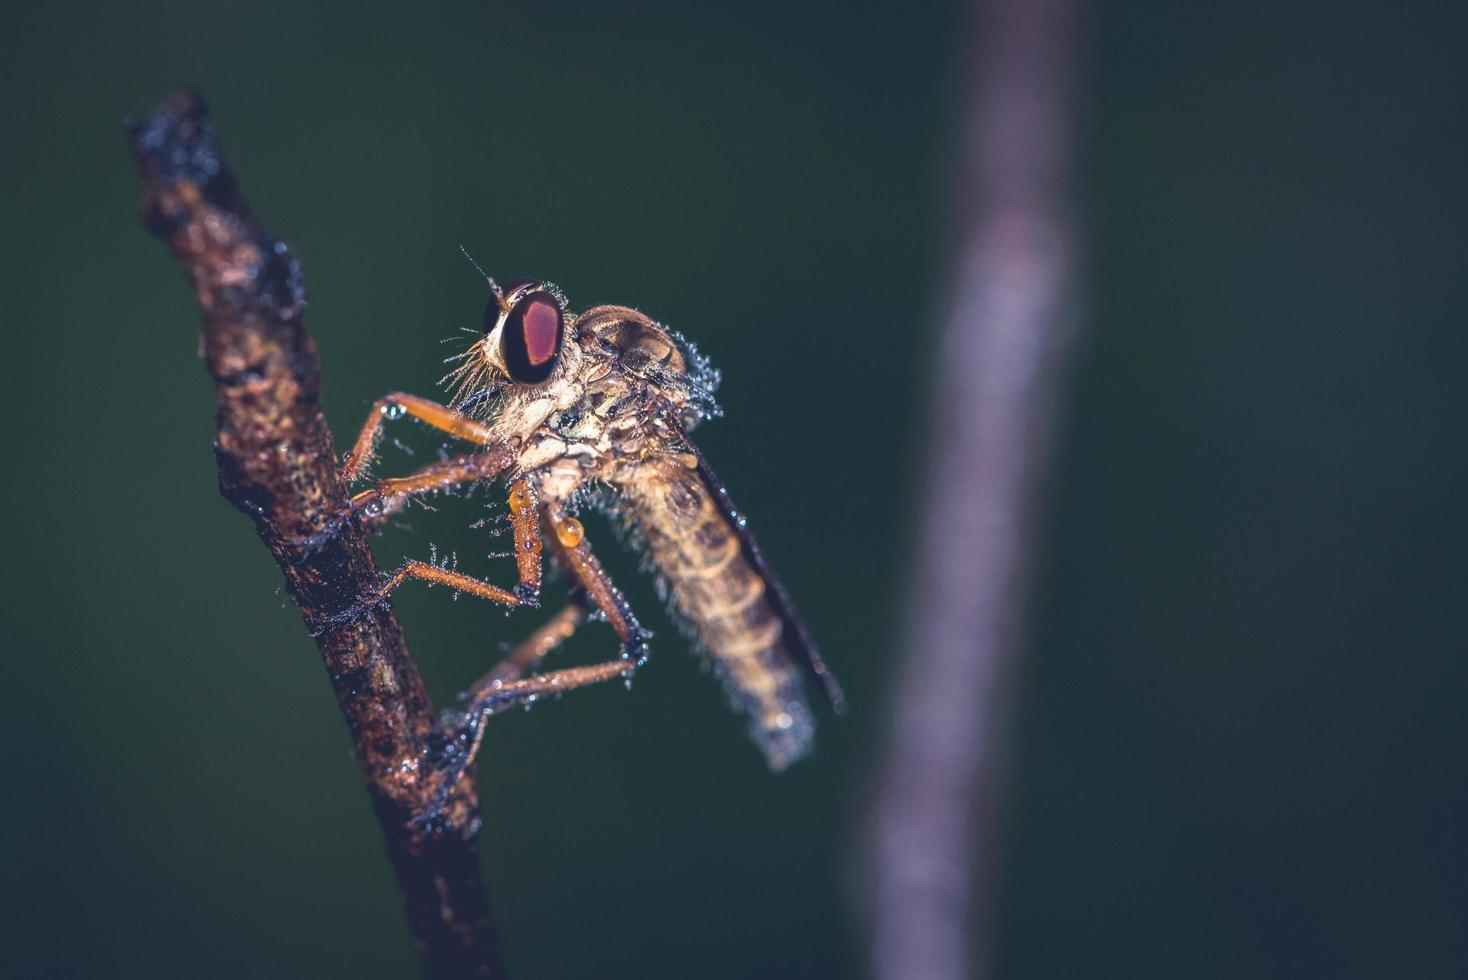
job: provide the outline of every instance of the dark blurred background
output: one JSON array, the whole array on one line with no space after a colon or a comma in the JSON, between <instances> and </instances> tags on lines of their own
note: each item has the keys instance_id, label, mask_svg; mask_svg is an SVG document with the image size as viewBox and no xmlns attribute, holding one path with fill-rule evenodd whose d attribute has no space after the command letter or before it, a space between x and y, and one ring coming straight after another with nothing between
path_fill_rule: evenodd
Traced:
<instances>
[{"instance_id":1,"label":"dark blurred background","mask_svg":"<svg viewBox=\"0 0 1468 980\"><path fill-rule=\"evenodd\" d=\"M6 442L3 661L7 742L4 973L9 975L409 976L416 970L375 823L317 655L249 523L215 493L211 386L196 356L197 312L171 257L141 229L121 120L187 83L205 93L252 203L304 262L330 420L343 444L383 391L433 392L446 337L478 323L485 290L455 249L462 242L494 275L551 277L576 303L627 302L688 333L725 372L724 417L699 432L850 691L852 716L823 723L816 757L772 778L623 555L611 567L660 636L634 690L592 690L494 722L483 759L484 865L514 976L847 977L861 969L851 856L891 671L941 251L962 6L474 4L83 4L12 7L0 42ZM1464 310L1465 10L1462 4L1151 4L1099 4L1091 16L1078 198L1087 223L1088 335L1077 363L1034 612L999 884L1000 976L1449 976L1468 972L1465 578ZM397 605L435 697L445 701L536 620L410 588ZM455 548L470 569L507 582L471 503L420 515L378 544L381 561ZM585 662L611 649L606 629L587 630L569 652ZM403 422L396 431L421 460L437 443ZM416 460L389 448L382 471L406 471Z\"/></svg>"}]
</instances>

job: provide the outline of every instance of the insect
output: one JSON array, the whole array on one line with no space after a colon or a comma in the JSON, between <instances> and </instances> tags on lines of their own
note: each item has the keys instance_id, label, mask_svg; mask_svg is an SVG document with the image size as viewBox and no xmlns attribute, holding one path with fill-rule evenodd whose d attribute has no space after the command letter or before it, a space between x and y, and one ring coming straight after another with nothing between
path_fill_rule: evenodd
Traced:
<instances>
[{"instance_id":1,"label":"insect","mask_svg":"<svg viewBox=\"0 0 1468 980\"><path fill-rule=\"evenodd\" d=\"M486 275L490 291L481 336L448 362L454 366L442 381L452 392L447 405L403 393L391 393L375 403L343 466L348 482L365 478L385 421L407 414L475 448L404 477L384 479L352 498L352 510L366 522L380 521L419 494L496 478L506 482L518 583L509 590L437 563L408 560L385 580L377 602L410 579L437 584L510 607L540 604L544 551L568 583L569 603L466 694L482 715L549 693L631 675L646 661L648 635L591 550L577 513L588 505L606 511L647 558L666 586L673 612L707 656L772 769L782 769L808 752L815 727L804 693L802 671L812 677L836 711L844 708L843 695L721 481L687 434L717 409L712 397L720 376L687 340L631 307L597 306L575 315L555 285L527 278L502 287ZM604 663L524 676L580 625L592 608L600 611L620 639L619 656Z\"/></svg>"}]
</instances>

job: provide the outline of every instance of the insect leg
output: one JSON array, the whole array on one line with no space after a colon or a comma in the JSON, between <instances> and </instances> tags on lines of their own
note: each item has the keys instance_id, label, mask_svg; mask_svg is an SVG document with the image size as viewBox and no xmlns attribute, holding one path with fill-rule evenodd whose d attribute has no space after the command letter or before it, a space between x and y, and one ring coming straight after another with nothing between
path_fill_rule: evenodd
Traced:
<instances>
[{"instance_id":1,"label":"insect leg","mask_svg":"<svg viewBox=\"0 0 1468 980\"><path fill-rule=\"evenodd\" d=\"M505 708L520 704L544 694L558 693L621 677L629 677L637 668L631 660L616 660L585 666L567 668L534 675L524 679L503 683L500 688L491 690L476 701L472 711L481 714L492 714Z\"/></svg>"},{"instance_id":2,"label":"insect leg","mask_svg":"<svg viewBox=\"0 0 1468 980\"><path fill-rule=\"evenodd\" d=\"M583 540L585 531L577 520L566 517L558 507L549 503L540 511L545 525L551 530L555 558L574 584L573 604L534 633L469 691L469 703L454 741L457 746L444 786L435 802L417 819L431 824L441 809L448 792L474 760L482 742L487 717L545 694L557 693L621 677L629 680L647 657L647 633L641 628L627 603ZM621 656L614 660L539 674L520 680L515 679L571 635L585 615L584 605L590 602L601 610L621 640ZM516 525L517 557L521 554L520 535L532 533L533 519L521 523L522 516L535 514L533 492L526 486L527 495L517 503L516 489L512 489L511 508Z\"/></svg>"},{"instance_id":3,"label":"insect leg","mask_svg":"<svg viewBox=\"0 0 1468 980\"><path fill-rule=\"evenodd\" d=\"M393 392L375 402L342 467L342 478L349 483L360 478L375 455L375 448L384 420L399 413L406 413L431 426L463 440L488 445L494 442L490 427L457 411L427 399L400 392Z\"/></svg>"},{"instance_id":4,"label":"insect leg","mask_svg":"<svg viewBox=\"0 0 1468 980\"><path fill-rule=\"evenodd\" d=\"M528 704L543 695L556 694L620 677L629 678L638 667L632 660L620 659L583 667L575 667L539 674L520 680L501 681L497 689L491 683L486 691L472 701L468 709L462 713L460 726L449 744L453 747L446 753L442 787L425 811L414 818L414 822L431 826L438 817L451 790L474 761L481 746L487 718L519 704ZM538 631L504 663L517 659L525 647L536 644Z\"/></svg>"},{"instance_id":5,"label":"insect leg","mask_svg":"<svg viewBox=\"0 0 1468 980\"><path fill-rule=\"evenodd\" d=\"M393 573L375 594L374 601L379 602L386 598L405 582L411 579L449 586L456 591L468 593L512 607L526 604L513 592L471 576L413 559L409 559Z\"/></svg>"},{"instance_id":6,"label":"insect leg","mask_svg":"<svg viewBox=\"0 0 1468 980\"><path fill-rule=\"evenodd\" d=\"M535 632L469 690L467 697L471 704L468 715L471 719L539 694L570 689L617 677L629 677L647 659L647 634L638 623L626 601L583 540L585 534L579 522L566 517L556 505L548 504L543 512L545 522L553 529L557 561L574 584L572 603ZM572 634L585 617L590 602L599 607L621 640L622 654L618 659L588 666L538 674L522 680L516 680ZM539 542L538 531L534 526L533 493L523 481L517 481L511 493L511 508L516 527L517 557L526 551L518 544L522 534ZM537 560L535 572L541 571Z\"/></svg>"},{"instance_id":7,"label":"insect leg","mask_svg":"<svg viewBox=\"0 0 1468 980\"><path fill-rule=\"evenodd\" d=\"M549 529L558 563L603 613L621 641L623 659L633 659L639 667L646 659L648 634L640 625L622 593L616 587L584 540L584 529L577 519L568 517L555 504L547 504L544 510L544 520Z\"/></svg>"},{"instance_id":8,"label":"insect leg","mask_svg":"<svg viewBox=\"0 0 1468 980\"><path fill-rule=\"evenodd\" d=\"M585 618L586 608L584 604L573 601L519 644L511 653L470 688L466 695L467 701L476 702L502 689L505 685L519 679L574 633Z\"/></svg>"},{"instance_id":9,"label":"insect leg","mask_svg":"<svg viewBox=\"0 0 1468 980\"><path fill-rule=\"evenodd\" d=\"M522 675L573 634L586 615L585 595L574 596L572 603L536 631L467 692L468 708L464 714L458 742L465 747L454 765L454 779L473 763L482 742L485 721L489 716L547 694L554 694L618 678L630 678L639 666L639 661L627 658L543 673L519 680Z\"/></svg>"},{"instance_id":10,"label":"insect leg","mask_svg":"<svg viewBox=\"0 0 1468 980\"><path fill-rule=\"evenodd\" d=\"M543 543L537 515L536 494L530 483L523 478L512 481L508 501L519 582L515 594L525 602L538 603L542 578L542 557Z\"/></svg>"},{"instance_id":11,"label":"insect leg","mask_svg":"<svg viewBox=\"0 0 1468 980\"><path fill-rule=\"evenodd\" d=\"M534 521L535 496L527 481L520 479L513 482L509 499L516 546L515 553L519 581L513 591L508 590L462 573L410 558L393 573L377 592L373 601L379 603L409 579L447 585L454 589L509 606L538 605L542 575L542 542Z\"/></svg>"},{"instance_id":12,"label":"insect leg","mask_svg":"<svg viewBox=\"0 0 1468 980\"><path fill-rule=\"evenodd\" d=\"M556 558L575 584L571 604L542 626L470 689L471 713L491 708L490 714L503 703L518 703L531 695L577 687L619 676L629 676L646 660L646 632L641 628L626 601L582 539L580 522L562 516L558 508L546 507L546 520L556 531ZM597 604L621 639L622 655L619 659L594 665L535 675L522 681L517 679L573 634L578 625L584 620L588 603ZM531 511L527 508L515 512L516 518ZM516 507L512 490L512 510Z\"/></svg>"},{"instance_id":13,"label":"insect leg","mask_svg":"<svg viewBox=\"0 0 1468 980\"><path fill-rule=\"evenodd\" d=\"M493 479L509 464L511 457L508 447L498 447L491 451L460 456L429 465L407 476L381 480L373 489L360 492L352 497L350 503L353 512L372 518L382 518L401 510L412 496L473 481Z\"/></svg>"}]
</instances>

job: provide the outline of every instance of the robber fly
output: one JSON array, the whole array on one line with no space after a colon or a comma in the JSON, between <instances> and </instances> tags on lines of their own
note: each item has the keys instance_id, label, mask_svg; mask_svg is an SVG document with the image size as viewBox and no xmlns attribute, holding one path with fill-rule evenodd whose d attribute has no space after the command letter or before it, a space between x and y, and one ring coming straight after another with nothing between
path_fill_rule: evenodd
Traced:
<instances>
[{"instance_id":1,"label":"robber fly","mask_svg":"<svg viewBox=\"0 0 1468 980\"><path fill-rule=\"evenodd\" d=\"M600 305L575 315L554 284L522 279L502 288L486 275L490 291L481 336L454 358L443 383L453 392L447 406L405 393L391 393L375 404L343 467L348 482L364 478L385 420L407 414L476 448L405 477L386 479L352 498L352 509L370 523L402 509L413 496L462 484L503 478L506 485L519 584L504 589L440 564L410 560L385 580L379 600L410 579L439 584L507 606L539 605L544 549L569 585L570 603L466 695L483 714L539 695L631 675L646 659L648 635L593 554L576 514L587 505L605 510L646 556L666 587L674 613L708 657L773 770L782 769L809 751L815 726L803 692L801 670L812 676L835 709L843 708L843 695L722 483L687 434L714 411L713 392L720 378L690 342L633 308ZM573 631L592 607L601 612L620 638L620 656L603 664L523 676Z\"/></svg>"}]
</instances>

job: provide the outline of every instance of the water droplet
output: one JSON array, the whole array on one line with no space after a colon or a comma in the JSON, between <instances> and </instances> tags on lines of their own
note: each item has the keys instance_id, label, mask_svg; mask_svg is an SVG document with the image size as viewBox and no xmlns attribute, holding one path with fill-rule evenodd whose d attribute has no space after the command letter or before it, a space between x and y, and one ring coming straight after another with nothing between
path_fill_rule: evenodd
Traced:
<instances>
[{"instance_id":1,"label":"water droplet","mask_svg":"<svg viewBox=\"0 0 1468 980\"><path fill-rule=\"evenodd\" d=\"M564 547L573 548L581 544L584 538L584 526L575 518L567 517L556 522L555 532L559 541Z\"/></svg>"}]
</instances>

